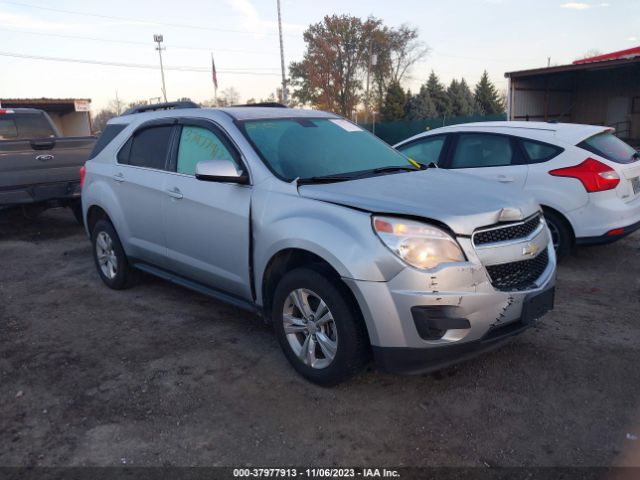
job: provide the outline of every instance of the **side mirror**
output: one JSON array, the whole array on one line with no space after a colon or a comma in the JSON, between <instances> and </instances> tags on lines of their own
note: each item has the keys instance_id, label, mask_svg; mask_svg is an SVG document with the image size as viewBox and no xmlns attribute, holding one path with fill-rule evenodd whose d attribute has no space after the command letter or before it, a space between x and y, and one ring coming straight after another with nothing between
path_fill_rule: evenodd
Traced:
<instances>
[{"instance_id":1,"label":"side mirror","mask_svg":"<svg viewBox=\"0 0 640 480\"><path fill-rule=\"evenodd\" d=\"M248 176L238 172L234 163L228 160L211 160L207 161L201 161L196 164L195 176L197 180L216 182L225 182L241 184L248 184L249 180Z\"/></svg>"}]
</instances>

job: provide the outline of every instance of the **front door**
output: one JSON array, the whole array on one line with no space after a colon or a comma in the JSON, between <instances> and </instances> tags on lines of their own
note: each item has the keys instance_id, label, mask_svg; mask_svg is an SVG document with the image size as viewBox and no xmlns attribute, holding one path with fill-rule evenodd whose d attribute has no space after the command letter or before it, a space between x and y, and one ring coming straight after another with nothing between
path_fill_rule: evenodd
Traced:
<instances>
[{"instance_id":1,"label":"front door","mask_svg":"<svg viewBox=\"0 0 640 480\"><path fill-rule=\"evenodd\" d=\"M228 183L202 181L195 178L195 168L198 161L219 160L229 160L235 163L238 170L244 170L238 153L221 130L208 121L194 120L185 120L180 122L179 142L167 182L164 201L164 228L168 251L169 269L191 280L247 300L251 298L249 267L250 241L250 215L251 186Z\"/></svg>"},{"instance_id":2,"label":"front door","mask_svg":"<svg viewBox=\"0 0 640 480\"><path fill-rule=\"evenodd\" d=\"M519 187L524 188L528 171L528 167L521 153L516 140L506 134L475 133L460 133L456 135L455 144L447 165L451 169Z\"/></svg>"}]
</instances>

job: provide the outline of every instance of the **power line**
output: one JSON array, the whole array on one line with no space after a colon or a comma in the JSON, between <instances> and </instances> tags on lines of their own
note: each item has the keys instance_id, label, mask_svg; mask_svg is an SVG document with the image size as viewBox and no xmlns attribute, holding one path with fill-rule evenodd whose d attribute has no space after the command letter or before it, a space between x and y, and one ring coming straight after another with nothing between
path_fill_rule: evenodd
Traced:
<instances>
[{"instance_id":1,"label":"power line","mask_svg":"<svg viewBox=\"0 0 640 480\"><path fill-rule=\"evenodd\" d=\"M228 29L215 28L198 25L179 23L171 23L152 20L132 18L84 12L55 8L17 2L1 0L0 3L16 6L24 7L59 13L63 13L105 19L132 22L130 21L146 24L158 25L171 27L193 29L231 33L254 35L256 32L248 32L244 30ZM267 35L277 35L277 32L262 32Z\"/></svg>"},{"instance_id":2,"label":"power line","mask_svg":"<svg viewBox=\"0 0 640 480\"><path fill-rule=\"evenodd\" d=\"M121 67L129 68L150 69L157 70L159 67L155 65L117 62L81 59L22 54L13 52L6 52L0 51L0 56L17 58L63 62ZM258 72L246 69L239 69L235 70L229 69L217 70L220 73L243 75L277 76L281 75L276 72ZM179 66L164 66L165 70L170 70L188 72L210 72L210 69L205 67Z\"/></svg>"},{"instance_id":3,"label":"power line","mask_svg":"<svg viewBox=\"0 0 640 480\"><path fill-rule=\"evenodd\" d=\"M0 32L7 32L16 33L39 36L53 37L80 40L84 40L101 42L118 44L135 45L139 45L149 47L150 43L148 42L125 40L119 40L95 37L51 33L37 32L15 29L0 28ZM274 54L274 52L268 51L258 51L234 49L195 47L193 46L177 45L168 44L167 48L200 51L205 51L209 52L213 50L217 52L242 53L246 53L264 55Z\"/></svg>"}]
</instances>

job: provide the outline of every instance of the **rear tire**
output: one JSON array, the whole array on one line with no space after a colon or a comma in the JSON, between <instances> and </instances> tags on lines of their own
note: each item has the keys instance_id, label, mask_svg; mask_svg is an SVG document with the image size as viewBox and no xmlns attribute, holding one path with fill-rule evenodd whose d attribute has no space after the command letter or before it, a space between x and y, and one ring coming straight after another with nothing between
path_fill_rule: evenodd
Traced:
<instances>
[{"instance_id":1,"label":"rear tire","mask_svg":"<svg viewBox=\"0 0 640 480\"><path fill-rule=\"evenodd\" d=\"M286 273L277 286L274 294L272 316L275 332L285 355L295 370L308 380L321 386L331 386L346 380L360 370L368 360L368 337L358 309L348 294L345 287L339 284L339 280L327 273L307 268L299 268Z\"/></svg>"},{"instance_id":2,"label":"rear tire","mask_svg":"<svg viewBox=\"0 0 640 480\"><path fill-rule=\"evenodd\" d=\"M95 264L102 281L110 288L116 290L124 289L129 287L133 284L135 277L133 270L130 266L125 253L115 229L109 221L103 219L98 221L95 225L91 237L93 249L93 255Z\"/></svg>"},{"instance_id":3,"label":"rear tire","mask_svg":"<svg viewBox=\"0 0 640 480\"><path fill-rule=\"evenodd\" d=\"M573 235L570 227L565 219L560 215L548 209L544 209L544 216L551 234L558 262L566 258L571 253L573 246Z\"/></svg>"}]
</instances>

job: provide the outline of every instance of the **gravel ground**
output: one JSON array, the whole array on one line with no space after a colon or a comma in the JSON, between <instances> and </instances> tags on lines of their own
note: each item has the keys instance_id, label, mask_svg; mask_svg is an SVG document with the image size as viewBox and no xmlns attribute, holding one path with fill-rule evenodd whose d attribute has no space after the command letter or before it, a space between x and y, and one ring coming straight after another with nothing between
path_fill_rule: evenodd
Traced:
<instances>
[{"instance_id":1,"label":"gravel ground","mask_svg":"<svg viewBox=\"0 0 640 480\"><path fill-rule=\"evenodd\" d=\"M640 465L640 262L640 232L610 246L581 249L559 269L557 308L534 327L498 351L430 376L395 376L370 369L338 388L324 389L305 382L288 366L269 327L245 312L149 276L131 290L115 292L102 285L92 262L88 241L68 210L51 210L30 223L11 212L0 212L0 465L235 465L552 466Z\"/></svg>"}]
</instances>

